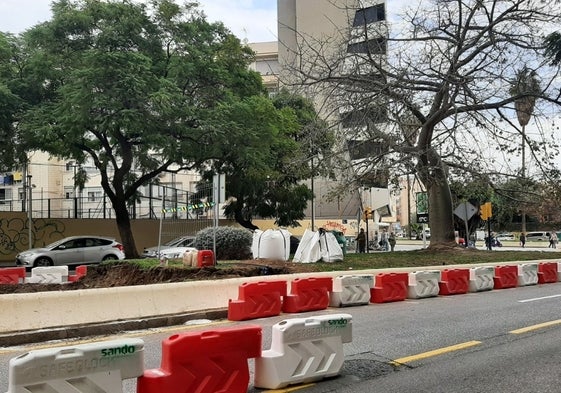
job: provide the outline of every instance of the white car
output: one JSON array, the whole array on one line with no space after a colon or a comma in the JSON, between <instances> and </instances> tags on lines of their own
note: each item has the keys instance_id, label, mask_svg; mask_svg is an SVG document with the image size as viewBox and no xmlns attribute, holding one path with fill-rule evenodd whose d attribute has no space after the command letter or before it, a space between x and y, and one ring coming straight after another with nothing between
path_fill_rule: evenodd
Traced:
<instances>
[{"instance_id":1,"label":"white car","mask_svg":"<svg viewBox=\"0 0 561 393\"><path fill-rule=\"evenodd\" d=\"M194 246L196 237L194 236L182 236L173 239L159 246L160 254L164 250L172 248L182 247L183 248L188 247L192 248ZM157 258L158 252L158 246L152 246L143 250L142 258Z\"/></svg>"},{"instance_id":2,"label":"white car","mask_svg":"<svg viewBox=\"0 0 561 393\"><path fill-rule=\"evenodd\" d=\"M111 238L96 236L72 236L57 241L41 248L35 248L23 251L16 255L16 264L20 266L30 266L28 267L72 265L98 263L109 260L124 260L125 256L122 245Z\"/></svg>"},{"instance_id":3,"label":"white car","mask_svg":"<svg viewBox=\"0 0 561 393\"><path fill-rule=\"evenodd\" d=\"M177 259L182 258L186 251L197 251L197 249L192 247L170 247L172 248L168 248L161 250L160 251L160 258L171 259Z\"/></svg>"},{"instance_id":4,"label":"white car","mask_svg":"<svg viewBox=\"0 0 561 393\"><path fill-rule=\"evenodd\" d=\"M497 234L495 238L500 241L513 241L515 240L515 236L513 235L515 234L503 232L505 233L501 233Z\"/></svg>"}]
</instances>

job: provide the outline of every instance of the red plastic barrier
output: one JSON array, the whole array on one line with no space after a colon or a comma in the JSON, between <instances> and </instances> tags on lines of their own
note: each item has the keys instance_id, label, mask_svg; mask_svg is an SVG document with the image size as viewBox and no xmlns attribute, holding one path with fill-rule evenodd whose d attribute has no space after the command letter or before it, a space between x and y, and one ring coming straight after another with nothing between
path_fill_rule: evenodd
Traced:
<instances>
[{"instance_id":1,"label":"red plastic barrier","mask_svg":"<svg viewBox=\"0 0 561 393\"><path fill-rule=\"evenodd\" d=\"M25 267L13 267L11 268L4 268L0 269L0 284L17 284L21 283L25 280L26 274Z\"/></svg>"},{"instance_id":2,"label":"red plastic barrier","mask_svg":"<svg viewBox=\"0 0 561 393\"><path fill-rule=\"evenodd\" d=\"M440 287L439 295L445 295L464 294L468 292L469 286L469 275L470 277L469 269L446 269L441 272L441 279L439 282L439 289Z\"/></svg>"},{"instance_id":3,"label":"red plastic barrier","mask_svg":"<svg viewBox=\"0 0 561 393\"><path fill-rule=\"evenodd\" d=\"M381 273L376 275L374 288L370 289L371 295L370 302L377 303L381 303L398 301L402 301L406 299L407 295L408 277L408 273Z\"/></svg>"},{"instance_id":4,"label":"red plastic barrier","mask_svg":"<svg viewBox=\"0 0 561 393\"><path fill-rule=\"evenodd\" d=\"M271 281L269 282L263 282L245 283L239 286L239 291L238 300L229 300L228 309L228 319L232 321L237 321L274 316L280 315L282 307L282 297L286 296L287 290L287 285L286 281Z\"/></svg>"},{"instance_id":5,"label":"red plastic barrier","mask_svg":"<svg viewBox=\"0 0 561 393\"><path fill-rule=\"evenodd\" d=\"M201 332L191 332L171 336L162 342L162 356L161 367L157 369L145 370L144 375L137 380L137 393L161 393L184 392L211 393L246 393L249 385L249 377L248 359L260 357L262 344L262 331L260 326L248 325L248 326Z\"/></svg>"},{"instance_id":6,"label":"red plastic barrier","mask_svg":"<svg viewBox=\"0 0 561 393\"><path fill-rule=\"evenodd\" d=\"M79 279L87 274L87 266L85 265L80 265L75 268L75 274L73 275L69 275L68 277L68 281L70 282L74 282L79 280Z\"/></svg>"},{"instance_id":7,"label":"red plastic barrier","mask_svg":"<svg viewBox=\"0 0 561 393\"><path fill-rule=\"evenodd\" d=\"M518 268L516 265L512 266L496 266L494 276L494 289L501 289L517 287L518 283Z\"/></svg>"},{"instance_id":8,"label":"red plastic barrier","mask_svg":"<svg viewBox=\"0 0 561 393\"><path fill-rule=\"evenodd\" d=\"M212 250L199 250L197 256L197 267L214 266L215 262L214 258L214 254Z\"/></svg>"},{"instance_id":9,"label":"red plastic barrier","mask_svg":"<svg viewBox=\"0 0 561 393\"><path fill-rule=\"evenodd\" d=\"M546 262L538 264L538 283L540 284L549 283L553 283L558 281L558 264L555 262Z\"/></svg>"},{"instance_id":10,"label":"red plastic barrier","mask_svg":"<svg viewBox=\"0 0 561 393\"><path fill-rule=\"evenodd\" d=\"M329 302L329 294L332 290L333 283L331 277L326 277L324 278L301 278L294 279L291 283L291 290L289 295L285 296L282 307L282 311L288 313L295 313L327 309Z\"/></svg>"}]
</instances>

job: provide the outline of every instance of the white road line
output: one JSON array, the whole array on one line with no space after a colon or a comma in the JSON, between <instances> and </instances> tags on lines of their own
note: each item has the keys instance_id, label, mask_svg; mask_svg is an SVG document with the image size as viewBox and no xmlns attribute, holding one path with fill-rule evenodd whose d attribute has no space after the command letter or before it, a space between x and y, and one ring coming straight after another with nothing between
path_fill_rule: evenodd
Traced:
<instances>
[{"instance_id":1,"label":"white road line","mask_svg":"<svg viewBox=\"0 0 561 393\"><path fill-rule=\"evenodd\" d=\"M561 297L561 293L556 295L547 296L543 297L533 298L517 301L520 303L525 303L530 302L537 301L541 300L554 298Z\"/></svg>"}]
</instances>

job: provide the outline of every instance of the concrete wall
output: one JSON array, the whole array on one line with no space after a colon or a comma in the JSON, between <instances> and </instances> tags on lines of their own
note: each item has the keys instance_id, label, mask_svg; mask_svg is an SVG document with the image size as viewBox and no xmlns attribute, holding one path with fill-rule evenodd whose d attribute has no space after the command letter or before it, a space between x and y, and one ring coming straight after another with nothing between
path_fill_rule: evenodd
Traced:
<instances>
[{"instance_id":1,"label":"concrete wall","mask_svg":"<svg viewBox=\"0 0 561 393\"><path fill-rule=\"evenodd\" d=\"M96 235L112 237L120 241L119 233L114 219L81 219L39 218L33 220L33 247L40 247L51 243L64 237L76 235ZM29 229L26 213L13 212L1 212L0 217L0 264L13 263L16 254L29 248ZM160 225L160 220L131 220L133 232L138 250L141 254L143 248L157 245ZM194 234L204 227L210 226L207 221L203 222L196 220L170 220L165 222L164 229L162 233L162 240L166 241L178 236L186 234ZM221 225L231 225L231 221L221 220Z\"/></svg>"}]
</instances>

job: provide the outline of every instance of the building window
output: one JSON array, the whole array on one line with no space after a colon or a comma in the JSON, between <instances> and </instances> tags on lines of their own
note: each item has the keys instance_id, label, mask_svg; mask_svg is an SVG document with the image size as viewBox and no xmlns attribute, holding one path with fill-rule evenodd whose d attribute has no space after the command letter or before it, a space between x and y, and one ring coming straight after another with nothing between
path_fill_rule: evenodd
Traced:
<instances>
[{"instance_id":1,"label":"building window","mask_svg":"<svg viewBox=\"0 0 561 393\"><path fill-rule=\"evenodd\" d=\"M355 14L355 17L353 23L353 27L363 26L371 23L385 20L385 15L384 4L379 4L374 6L358 10Z\"/></svg>"},{"instance_id":2,"label":"building window","mask_svg":"<svg viewBox=\"0 0 561 393\"><path fill-rule=\"evenodd\" d=\"M353 128L366 126L371 123L377 124L386 122L388 119L387 108L381 105L379 106L358 109L341 114L341 124L343 128Z\"/></svg>"},{"instance_id":3,"label":"building window","mask_svg":"<svg viewBox=\"0 0 561 393\"><path fill-rule=\"evenodd\" d=\"M347 48L347 53L354 53L377 54L386 54L387 50L387 42L385 38L381 37L379 38L373 39L366 41L362 41L354 43L349 44Z\"/></svg>"}]
</instances>

